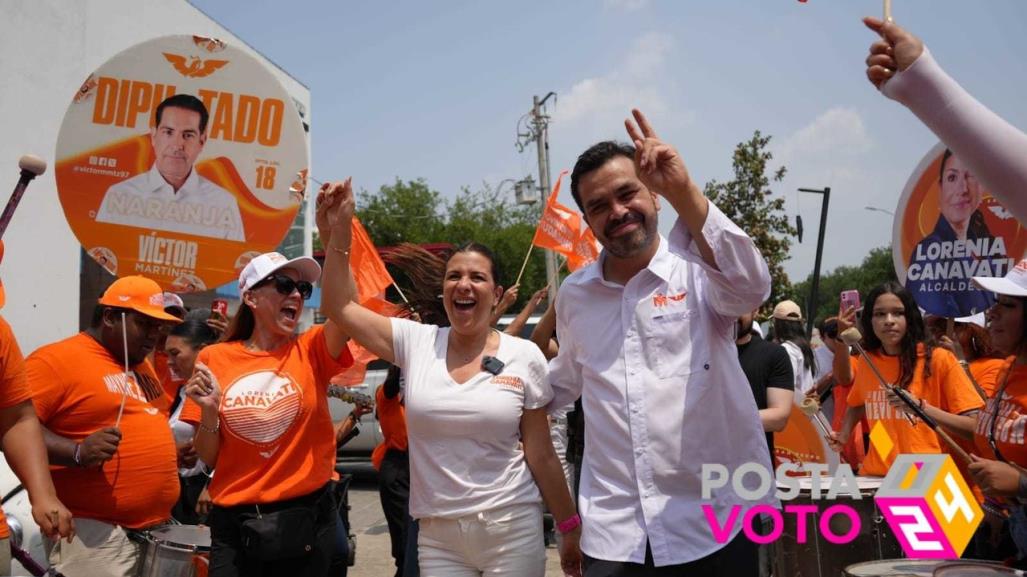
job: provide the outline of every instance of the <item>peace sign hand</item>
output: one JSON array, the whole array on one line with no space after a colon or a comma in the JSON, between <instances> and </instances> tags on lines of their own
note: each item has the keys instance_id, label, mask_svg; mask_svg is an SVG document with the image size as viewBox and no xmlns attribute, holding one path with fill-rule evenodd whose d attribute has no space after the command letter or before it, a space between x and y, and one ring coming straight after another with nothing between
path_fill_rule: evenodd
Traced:
<instances>
[{"instance_id":1,"label":"peace sign hand","mask_svg":"<svg viewBox=\"0 0 1027 577\"><path fill-rule=\"evenodd\" d=\"M692 185L691 178L683 160L674 147L660 140L650 123L640 110L632 109L633 120L625 119L626 130L636 149L635 158L636 169L642 182L652 191L664 196L671 194L687 192Z\"/></svg>"}]
</instances>

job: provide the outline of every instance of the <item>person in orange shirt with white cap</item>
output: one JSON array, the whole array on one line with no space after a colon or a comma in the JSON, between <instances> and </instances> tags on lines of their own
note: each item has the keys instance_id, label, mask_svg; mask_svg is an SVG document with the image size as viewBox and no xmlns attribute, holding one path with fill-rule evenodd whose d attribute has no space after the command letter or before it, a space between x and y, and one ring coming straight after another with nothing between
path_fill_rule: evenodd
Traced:
<instances>
[{"instance_id":1,"label":"person in orange shirt with white cap","mask_svg":"<svg viewBox=\"0 0 1027 577\"><path fill-rule=\"evenodd\" d=\"M26 359L26 368L34 405L44 428L44 437L58 496L75 515L75 538L69 542L48 542L50 562L69 577L134 577L141 562L141 545L130 538L131 530L145 530L168 520L179 493L175 445L166 417L170 402L146 357L153 350L164 327L180 320L164 311L163 293L157 283L140 275L115 280L99 300L99 311L92 326L75 336L41 347Z\"/></svg>"}]
</instances>

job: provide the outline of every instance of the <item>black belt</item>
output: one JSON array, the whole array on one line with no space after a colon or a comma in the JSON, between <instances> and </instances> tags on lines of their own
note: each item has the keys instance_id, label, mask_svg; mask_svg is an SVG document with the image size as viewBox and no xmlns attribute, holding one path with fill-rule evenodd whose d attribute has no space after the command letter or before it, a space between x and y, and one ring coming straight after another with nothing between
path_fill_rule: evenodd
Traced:
<instances>
[{"instance_id":1,"label":"black belt","mask_svg":"<svg viewBox=\"0 0 1027 577\"><path fill-rule=\"evenodd\" d=\"M330 482L308 494L290 499L266 503L252 504L244 504L227 507L217 507L233 514L237 514L258 513L263 514L291 508L305 506L312 507L318 504L322 498L329 494Z\"/></svg>"}]
</instances>

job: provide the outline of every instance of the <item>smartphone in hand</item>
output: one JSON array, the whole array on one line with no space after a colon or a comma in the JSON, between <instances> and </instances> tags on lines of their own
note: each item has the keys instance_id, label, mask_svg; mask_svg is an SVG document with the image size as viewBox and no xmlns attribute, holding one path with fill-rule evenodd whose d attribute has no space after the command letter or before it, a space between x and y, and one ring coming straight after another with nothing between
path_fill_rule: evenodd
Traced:
<instances>
[{"instance_id":1,"label":"smartphone in hand","mask_svg":"<svg viewBox=\"0 0 1027 577\"><path fill-rule=\"evenodd\" d=\"M851 308L860 309L860 298L858 290L852 289L840 292L840 308L842 312L849 310Z\"/></svg>"}]
</instances>

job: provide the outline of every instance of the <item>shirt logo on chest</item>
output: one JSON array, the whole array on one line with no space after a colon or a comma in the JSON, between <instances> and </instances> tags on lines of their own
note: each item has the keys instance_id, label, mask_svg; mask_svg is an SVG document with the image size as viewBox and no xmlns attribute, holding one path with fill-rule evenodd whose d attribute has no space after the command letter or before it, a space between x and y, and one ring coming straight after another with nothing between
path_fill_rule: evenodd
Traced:
<instances>
[{"instance_id":1,"label":"shirt logo on chest","mask_svg":"<svg viewBox=\"0 0 1027 577\"><path fill-rule=\"evenodd\" d=\"M517 391L523 391L524 387L521 377L504 375L496 375L489 381L501 387Z\"/></svg>"},{"instance_id":2,"label":"shirt logo on chest","mask_svg":"<svg viewBox=\"0 0 1027 577\"><path fill-rule=\"evenodd\" d=\"M227 388L222 403L222 410L227 429L238 437L253 444L264 446L274 444L295 422L300 413L303 399L301 390L289 376L270 371L260 371L239 378Z\"/></svg>"},{"instance_id":3,"label":"shirt logo on chest","mask_svg":"<svg viewBox=\"0 0 1027 577\"><path fill-rule=\"evenodd\" d=\"M659 309L676 304L684 302L688 291L684 291L675 295L666 295L662 293L656 293L653 297L653 307Z\"/></svg>"}]
</instances>

